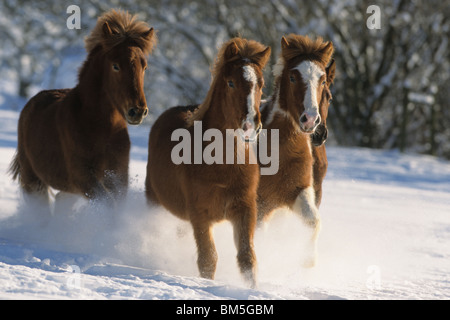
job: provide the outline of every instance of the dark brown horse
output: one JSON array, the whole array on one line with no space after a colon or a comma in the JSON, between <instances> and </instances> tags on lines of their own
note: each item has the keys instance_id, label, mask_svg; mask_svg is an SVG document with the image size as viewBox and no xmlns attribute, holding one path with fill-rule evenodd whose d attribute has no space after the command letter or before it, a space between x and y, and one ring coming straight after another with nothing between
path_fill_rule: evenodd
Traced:
<instances>
[{"instance_id":1,"label":"dark brown horse","mask_svg":"<svg viewBox=\"0 0 450 320\"><path fill-rule=\"evenodd\" d=\"M153 28L149 28L147 24L137 20L127 12L111 10L98 18L97 24L85 42L88 56L79 73L79 82L74 89L49 90L40 92L29 101L21 112L18 127L18 149L10 169L14 179L19 178L20 185L24 192L25 198L34 195L48 205L49 201L48 186L64 192L82 195L91 199L107 198L113 201L126 193L128 182L128 170L130 141L126 124L139 124L147 114L148 110L143 88L145 70L147 66L146 57L151 51L156 41Z\"/></svg>"},{"instance_id":2,"label":"dark brown horse","mask_svg":"<svg viewBox=\"0 0 450 320\"><path fill-rule=\"evenodd\" d=\"M259 108L263 82L262 70L270 56L270 49L255 41L238 38L234 38L222 46L215 63L212 83L206 98L199 107L175 107L166 111L157 119L150 132L146 185L146 193L149 203L161 205L180 218L190 221L193 229L198 251L197 262L201 277L214 278L217 261L217 255L211 228L215 223L225 220L230 221L233 226L238 264L243 275L254 286L256 282L256 259L253 246L253 239L257 213L256 201L259 176L259 168L256 161L251 165L248 160L243 164L224 162L230 157L224 144L215 149L217 162L209 164L201 161L210 148L229 133L228 129L240 133L232 136L233 146L231 150L231 158L236 158L239 149L246 149L247 157L254 156L252 148L244 147L249 143L245 142L256 135L261 125ZM183 152L191 153L183 163L174 160L174 151L178 148L173 136L175 132L185 133L191 142ZM210 133L215 133L215 139L211 142L211 136L203 141L193 141L200 137L205 137Z\"/></svg>"},{"instance_id":3,"label":"dark brown horse","mask_svg":"<svg viewBox=\"0 0 450 320\"><path fill-rule=\"evenodd\" d=\"M274 68L275 84L275 90L273 95L263 107L262 115L264 127L267 131L269 142L272 136L271 129L279 129L279 148L270 152L279 152L279 171L274 175L261 175L258 191L258 220L262 221L268 218L277 208L286 207L302 217L306 224L311 227L313 232L311 245L312 251L304 265L311 266L315 264L315 250L318 233L320 229L320 219L316 201L313 171L314 160L311 137L326 119L325 109L320 110L329 100L329 95L328 83L331 79L332 69L334 75L334 63L327 68L333 52L333 46L331 42L323 42L320 38L314 41L307 37L292 34L282 38L281 43L282 49L280 58ZM323 167L318 163L317 172L323 172ZM317 156L321 159L322 154L317 152ZM316 138L320 140L320 131Z\"/></svg>"}]
</instances>

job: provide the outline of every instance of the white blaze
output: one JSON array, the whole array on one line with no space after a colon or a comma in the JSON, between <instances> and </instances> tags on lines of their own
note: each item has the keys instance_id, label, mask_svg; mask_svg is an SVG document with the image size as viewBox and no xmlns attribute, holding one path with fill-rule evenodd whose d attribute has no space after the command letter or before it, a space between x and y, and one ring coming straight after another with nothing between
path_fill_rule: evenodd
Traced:
<instances>
[{"instance_id":1,"label":"white blaze","mask_svg":"<svg viewBox=\"0 0 450 320\"><path fill-rule=\"evenodd\" d=\"M319 84L319 80L321 76L325 74L325 73L315 62L311 61L302 61L295 69L299 71L306 86L306 91L304 99L304 103L305 111L310 115L319 114L319 108L317 100L317 89Z\"/></svg>"},{"instance_id":2,"label":"white blaze","mask_svg":"<svg viewBox=\"0 0 450 320\"><path fill-rule=\"evenodd\" d=\"M248 108L247 114L246 121L251 123L254 129L256 130L254 120L255 115L256 117L256 112L254 107L255 103L255 93L257 82L257 77L254 69L250 66L247 65L243 67L244 71L243 76L245 80L251 83L251 87L252 87L251 91L247 98L247 110Z\"/></svg>"}]
</instances>

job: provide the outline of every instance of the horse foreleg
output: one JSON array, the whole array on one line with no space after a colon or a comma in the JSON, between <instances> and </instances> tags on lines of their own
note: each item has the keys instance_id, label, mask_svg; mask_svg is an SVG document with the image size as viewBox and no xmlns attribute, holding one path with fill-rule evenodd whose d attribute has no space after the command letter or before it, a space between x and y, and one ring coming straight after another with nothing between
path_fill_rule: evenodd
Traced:
<instances>
[{"instance_id":1,"label":"horse foreleg","mask_svg":"<svg viewBox=\"0 0 450 320\"><path fill-rule=\"evenodd\" d=\"M322 184L326 174L328 165L327 157L326 152L325 145L321 145L313 148L313 156L314 160L313 171L314 186L315 192L315 200L317 208L320 206L322 197Z\"/></svg>"},{"instance_id":2,"label":"horse foreleg","mask_svg":"<svg viewBox=\"0 0 450 320\"><path fill-rule=\"evenodd\" d=\"M120 202L125 199L127 193L128 187L128 171L123 169L121 173L117 173L113 171L109 171L105 172L104 180L103 185L115 200Z\"/></svg>"},{"instance_id":3,"label":"horse foreleg","mask_svg":"<svg viewBox=\"0 0 450 320\"><path fill-rule=\"evenodd\" d=\"M54 213L55 215L66 214L72 212L76 203L77 203L80 198L79 195L68 193L61 191L56 194L55 198L54 209Z\"/></svg>"},{"instance_id":4,"label":"horse foreleg","mask_svg":"<svg viewBox=\"0 0 450 320\"><path fill-rule=\"evenodd\" d=\"M312 234L308 246L307 253L307 257L304 263L304 267L312 267L315 265L317 257L317 241L320 230L321 224L318 210L316 206L315 199L315 193L313 187L307 187L301 191L294 203L292 209L295 213L299 214L307 226L311 228Z\"/></svg>"},{"instance_id":5,"label":"horse foreleg","mask_svg":"<svg viewBox=\"0 0 450 320\"><path fill-rule=\"evenodd\" d=\"M252 288L256 287L257 261L253 243L254 233L256 225L256 209L246 208L247 209L238 210L230 219L233 225L234 239L237 250L237 261L241 272L245 280L249 283Z\"/></svg>"},{"instance_id":6,"label":"horse foreleg","mask_svg":"<svg viewBox=\"0 0 450 320\"><path fill-rule=\"evenodd\" d=\"M94 201L104 201L108 206L115 207L116 205L116 201L113 196L111 192L107 189L103 182L99 180L94 177L92 177L86 185L86 186L81 188L84 190L84 194L89 200Z\"/></svg>"},{"instance_id":7,"label":"horse foreleg","mask_svg":"<svg viewBox=\"0 0 450 320\"><path fill-rule=\"evenodd\" d=\"M193 227L195 240L197 245L197 255L198 253L197 263L200 274L201 277L210 279L214 279L216 268L218 258L211 229L212 225L208 223L196 222L191 221Z\"/></svg>"}]
</instances>

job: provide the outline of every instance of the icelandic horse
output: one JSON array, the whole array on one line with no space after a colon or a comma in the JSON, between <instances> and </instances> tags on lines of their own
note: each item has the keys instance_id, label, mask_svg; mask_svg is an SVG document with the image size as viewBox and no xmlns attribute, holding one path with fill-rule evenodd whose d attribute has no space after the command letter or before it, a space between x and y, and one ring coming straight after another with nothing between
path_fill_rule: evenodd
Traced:
<instances>
[{"instance_id":1,"label":"icelandic horse","mask_svg":"<svg viewBox=\"0 0 450 320\"><path fill-rule=\"evenodd\" d=\"M201 278L214 278L218 258L211 229L215 223L225 220L232 222L235 245L237 249L237 260L241 273L251 286L256 286L256 257L254 251L253 239L257 215L257 189L259 178L259 167L256 161L239 164L234 160L233 164L225 163L226 151L225 145L215 152L223 152L223 163L195 163L195 156L204 154L215 142L200 141L201 150L195 150L195 142L191 144L194 161L187 163L175 164L170 154L178 142L172 141L171 134L178 129L186 129L195 138L196 125L201 124L201 137L212 128L225 137L230 129L235 130L233 151L236 158L239 148L245 148L246 156L254 156L252 148L248 147L248 138L255 139L261 128L261 121L259 109L262 90L264 83L262 71L270 56L270 48L255 41L241 38L233 38L224 44L219 51L212 72L212 83L204 101L198 106L174 107L167 110L156 120L151 130L149 140L149 151L145 187L149 205L161 205L176 216L191 223L197 247L197 263Z\"/></svg>"},{"instance_id":2,"label":"icelandic horse","mask_svg":"<svg viewBox=\"0 0 450 320\"><path fill-rule=\"evenodd\" d=\"M112 204L124 196L127 190L130 141L126 124L139 125L148 112L146 98L144 92L144 72L147 66L146 57L152 50L156 42L156 36L153 29L127 12L110 10L98 18L96 25L84 42L88 55L79 73L77 85L71 89L58 89L42 91L30 99L21 112L18 124L18 148L10 167L10 171L14 180L18 178L25 200L36 197L44 206L49 207L49 187L61 191L56 196L55 207L58 203L58 197L63 193L77 194L92 199L107 199Z\"/></svg>"},{"instance_id":3,"label":"icelandic horse","mask_svg":"<svg viewBox=\"0 0 450 320\"><path fill-rule=\"evenodd\" d=\"M279 150L270 150L271 143L268 143L268 149L272 152L279 152L279 171L274 175L261 175L258 191L258 222L266 221L276 209L286 207L303 218L306 224L313 230L310 247L311 251L304 266L312 267L315 263L317 237L320 229L320 219L316 199L313 172L314 162L312 144L314 134L321 123L326 118L326 114L320 112L320 106L329 102L329 95L328 83L332 81L331 76L334 76L334 62L327 68L333 52L333 46L331 42L325 42L320 38L314 41L305 36L291 34L281 39L281 55L273 69L275 80L275 87L274 94L261 107L263 126L267 129L268 141L271 141L271 129L279 129ZM323 166L318 166L318 172L323 172ZM316 138L320 140L322 136L319 132Z\"/></svg>"}]
</instances>

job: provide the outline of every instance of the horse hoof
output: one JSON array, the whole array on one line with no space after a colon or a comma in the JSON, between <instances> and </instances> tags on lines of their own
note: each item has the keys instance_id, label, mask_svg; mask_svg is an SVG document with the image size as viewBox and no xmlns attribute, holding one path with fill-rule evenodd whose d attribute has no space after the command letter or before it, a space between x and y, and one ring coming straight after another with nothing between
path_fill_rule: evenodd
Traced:
<instances>
[{"instance_id":1,"label":"horse hoof","mask_svg":"<svg viewBox=\"0 0 450 320\"><path fill-rule=\"evenodd\" d=\"M257 289L257 282L255 278L255 276L253 272L247 272L244 274L244 278L247 284L249 285L250 289Z\"/></svg>"}]
</instances>

